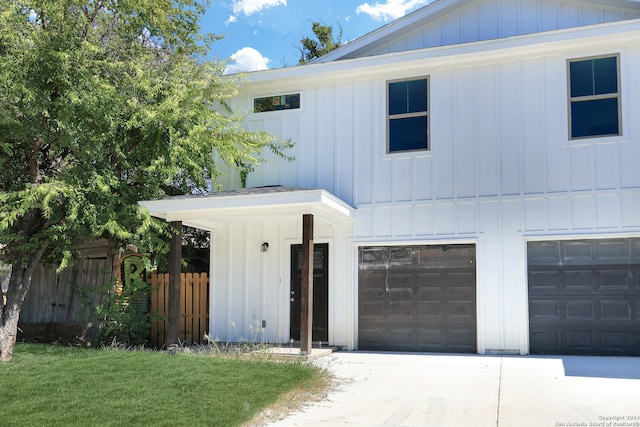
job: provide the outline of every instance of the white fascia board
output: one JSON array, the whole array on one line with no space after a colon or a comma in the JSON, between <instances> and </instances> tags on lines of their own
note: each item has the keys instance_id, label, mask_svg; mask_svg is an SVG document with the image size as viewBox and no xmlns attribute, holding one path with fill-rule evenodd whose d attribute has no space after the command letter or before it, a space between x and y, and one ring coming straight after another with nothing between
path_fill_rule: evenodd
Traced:
<instances>
[{"instance_id":1,"label":"white fascia board","mask_svg":"<svg viewBox=\"0 0 640 427\"><path fill-rule=\"evenodd\" d=\"M354 52L371 49L380 44L384 44L387 36L398 35L412 31L416 29L415 24L425 20L431 22L457 9L467 6L472 1L464 0L437 0L432 3L407 15L379 28L320 57L314 62L323 63L334 61L338 61ZM640 6L637 1L621 0L610 0L606 1L598 0L582 0L583 2L601 6L618 8L622 10L636 9L640 14Z\"/></svg>"},{"instance_id":2,"label":"white fascia board","mask_svg":"<svg viewBox=\"0 0 640 427\"><path fill-rule=\"evenodd\" d=\"M333 195L322 189L313 189L278 193L231 195L219 195L187 197L176 197L138 202L143 206L147 208L152 216L171 221L196 222L202 225L212 224L216 222L249 219L273 217L317 212L335 220L353 220L355 209Z\"/></svg>"},{"instance_id":3,"label":"white fascia board","mask_svg":"<svg viewBox=\"0 0 640 427\"><path fill-rule=\"evenodd\" d=\"M361 49L366 49L376 45L380 40L384 40L386 37L395 33L401 33L416 23L423 20L431 19L435 20L440 16L450 12L453 9L461 7L470 2L467 0L436 0L431 3L414 12L397 19L392 22L370 32L316 59L313 63L325 63L337 60L341 60L346 56Z\"/></svg>"},{"instance_id":4,"label":"white fascia board","mask_svg":"<svg viewBox=\"0 0 640 427\"><path fill-rule=\"evenodd\" d=\"M595 47L599 44L615 44L622 45L632 42L640 42L640 19L629 20L543 32L497 39L405 51L374 56L330 62L252 72L247 74L244 85L253 85L281 87L299 87L305 83L316 84L323 81L335 81L337 75L345 79L369 76L400 69L409 69L413 66L424 69L425 65L434 67L455 65L510 58L563 50L567 48L583 48L587 46Z\"/></svg>"}]
</instances>

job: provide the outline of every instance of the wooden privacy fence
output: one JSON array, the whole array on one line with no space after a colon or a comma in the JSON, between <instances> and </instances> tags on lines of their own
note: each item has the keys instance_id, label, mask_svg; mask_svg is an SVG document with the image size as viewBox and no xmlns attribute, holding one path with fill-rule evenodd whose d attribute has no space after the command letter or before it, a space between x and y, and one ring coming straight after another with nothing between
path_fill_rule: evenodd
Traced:
<instances>
[{"instance_id":1,"label":"wooden privacy fence","mask_svg":"<svg viewBox=\"0 0 640 427\"><path fill-rule=\"evenodd\" d=\"M180 327L179 338L182 343L189 345L204 342L204 337L208 330L209 317L208 306L209 279L207 273L182 273L180 288ZM168 313L167 309L169 296L168 290L169 278L169 273L155 273L150 276L151 294L151 330L150 345L162 348L166 342L167 319Z\"/></svg>"}]
</instances>

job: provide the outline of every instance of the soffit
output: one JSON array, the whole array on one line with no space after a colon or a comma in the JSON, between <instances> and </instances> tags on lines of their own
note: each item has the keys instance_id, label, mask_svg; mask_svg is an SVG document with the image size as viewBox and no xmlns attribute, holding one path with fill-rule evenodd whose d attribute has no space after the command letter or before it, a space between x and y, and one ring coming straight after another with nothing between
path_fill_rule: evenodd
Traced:
<instances>
[{"instance_id":1,"label":"soffit","mask_svg":"<svg viewBox=\"0 0 640 427\"><path fill-rule=\"evenodd\" d=\"M182 221L184 225L210 230L214 229L217 224L228 222L242 222L260 220L279 220L289 216L295 217L305 214L313 214L322 220L332 223L339 223L352 220L355 209L337 197L323 189L305 189L281 186L271 186L227 191L198 195L177 196L161 199L138 202L150 211L152 216L169 221Z\"/></svg>"}]
</instances>

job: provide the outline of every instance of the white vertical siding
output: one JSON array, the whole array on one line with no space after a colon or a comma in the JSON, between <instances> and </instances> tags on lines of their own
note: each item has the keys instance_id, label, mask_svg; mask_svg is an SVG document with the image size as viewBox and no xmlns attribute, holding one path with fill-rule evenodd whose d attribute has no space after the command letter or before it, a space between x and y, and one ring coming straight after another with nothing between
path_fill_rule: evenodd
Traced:
<instances>
[{"instance_id":1,"label":"white vertical siding","mask_svg":"<svg viewBox=\"0 0 640 427\"><path fill-rule=\"evenodd\" d=\"M545 146L543 136L543 130L545 126L543 118L543 110L545 105L543 95L544 77L541 58L524 59L520 64L520 78L519 85L521 93L520 118L520 142L522 149L523 192L527 194L543 193L546 171L544 160L544 152Z\"/></svg>"},{"instance_id":2,"label":"white vertical siding","mask_svg":"<svg viewBox=\"0 0 640 427\"><path fill-rule=\"evenodd\" d=\"M568 191L568 171L566 166L568 159L568 138L568 108L566 74L566 60L558 54L544 58L543 91L543 106L541 130L545 145L545 157L542 163L546 165L545 172L545 186L547 193Z\"/></svg>"},{"instance_id":3,"label":"white vertical siding","mask_svg":"<svg viewBox=\"0 0 640 427\"><path fill-rule=\"evenodd\" d=\"M604 6L587 6L578 0L477 0L463 7L454 8L446 15L432 18L426 23L416 24L414 29L390 39L384 44L358 54L361 57L408 50L494 39L580 26L610 22L640 17L638 10L627 10L614 5Z\"/></svg>"},{"instance_id":4,"label":"white vertical siding","mask_svg":"<svg viewBox=\"0 0 640 427\"><path fill-rule=\"evenodd\" d=\"M640 98L631 94L640 92L640 47L636 45L591 48L587 45L577 50L472 63L431 66L429 59L411 71L402 68L349 79L343 76L333 84L311 82L302 92L301 110L251 115L252 126L264 128L294 141L295 162L270 162L250 175L252 186L276 183L326 189L357 208L353 233L329 227L323 232L342 261L332 275L330 306L333 343L353 344L356 319L353 309L357 287L351 281L357 266L348 244L391 244L395 242L472 241L477 243L478 273L479 351L500 350L528 351L526 237L640 233ZM279 341L288 336L288 278L287 265L280 265L275 273L255 252L268 228L281 247L275 252L285 260L290 256L281 243L298 237L282 222L272 232L270 223L248 227L232 225L222 231L219 242L232 248L231 254L216 253L216 264L225 267L216 277L213 308L227 323L215 328L230 337L229 321L246 330L256 320L267 320L269 337ZM620 54L623 135L572 141L568 140L567 60L600 54ZM430 151L386 154L386 81L391 80L429 75L430 101ZM508 4L497 0L485 3L478 13L505 16L546 3L533 1ZM592 19L601 12L577 10L564 4L550 15L537 11L539 26L556 20L559 25L578 14ZM460 32L454 24L440 34ZM511 31L503 18L500 33ZM255 297L255 286L261 286L262 298ZM349 299L343 302L339 296L347 294ZM234 285L219 286L220 280ZM245 268L257 268L249 275Z\"/></svg>"},{"instance_id":5,"label":"white vertical siding","mask_svg":"<svg viewBox=\"0 0 640 427\"><path fill-rule=\"evenodd\" d=\"M304 90L301 94L301 112L290 111L291 115L301 123L297 126L299 131L299 138L291 140L296 144L296 149L294 153L296 160L298 180L297 185L303 188L311 188L315 185L318 173L318 169L317 154L319 150L317 132L318 122L316 119L318 112L318 92L315 90ZM304 145L304 150L299 150L301 145Z\"/></svg>"},{"instance_id":6,"label":"white vertical siding","mask_svg":"<svg viewBox=\"0 0 640 427\"><path fill-rule=\"evenodd\" d=\"M498 76L500 83L497 94L487 102L495 102L496 97L501 101L496 103L500 115L497 122L500 145L499 149L501 186L500 193L504 195L511 195L520 194L522 176L520 172L521 156L521 148L518 124L522 120L519 105L521 94L519 90L521 82L519 76L519 64L515 60L499 64Z\"/></svg>"},{"instance_id":7,"label":"white vertical siding","mask_svg":"<svg viewBox=\"0 0 640 427\"><path fill-rule=\"evenodd\" d=\"M339 101L335 102L333 109L335 113L336 126L335 143L336 148L335 153L336 174L335 195L345 200L353 200L353 180L354 158L353 140L354 128L353 124L355 103L360 103L354 90L354 83L350 81L343 83L337 84L335 90L339 97ZM327 141L330 145L332 141Z\"/></svg>"},{"instance_id":8,"label":"white vertical siding","mask_svg":"<svg viewBox=\"0 0 640 427\"><path fill-rule=\"evenodd\" d=\"M335 142L336 132L335 126L336 110L336 93L334 84L329 84L318 87L317 106L317 116L311 119L317 119L318 125L316 129L317 141L317 150L315 154L318 160L318 164L316 181L318 187L332 189L332 192L337 193L335 185L336 181L336 146ZM298 152L302 155L307 154L299 150ZM341 98L338 102L342 102Z\"/></svg>"},{"instance_id":9,"label":"white vertical siding","mask_svg":"<svg viewBox=\"0 0 640 427\"><path fill-rule=\"evenodd\" d=\"M454 194L454 183L452 177L452 173L454 166L454 136L455 122L457 118L454 106L454 70L440 70L431 74L430 87L431 91L430 100L430 135L431 153L438 160L432 164L434 168L433 180L426 185L431 185L436 199L451 199Z\"/></svg>"},{"instance_id":10,"label":"white vertical siding","mask_svg":"<svg viewBox=\"0 0 640 427\"><path fill-rule=\"evenodd\" d=\"M289 340L290 328L289 303L291 278L290 273L290 246L302 242L302 217L285 216L276 220L261 220L222 224L212 233L214 249L211 255L213 278L211 289L212 297L210 303L210 335L222 342L234 342L246 340L284 343ZM315 243L329 243L329 275L330 323L329 327L330 341L337 345L352 346L354 321L352 305L354 301L352 279L348 267L352 257L348 245L335 245L336 238L343 240L352 234L350 223L331 225L315 219ZM268 252L261 252L260 247L263 242L269 242ZM261 327L265 320L266 328Z\"/></svg>"},{"instance_id":11,"label":"white vertical siding","mask_svg":"<svg viewBox=\"0 0 640 427\"><path fill-rule=\"evenodd\" d=\"M498 149L499 145L498 132L498 103L490 101L495 98L497 91L498 66L495 64L479 65L475 77L475 91L476 107L474 111L476 118L476 131L477 145L484 148L477 150L476 158L478 173L476 179L479 197L496 196L499 192L499 186L500 174Z\"/></svg>"},{"instance_id":12,"label":"white vertical siding","mask_svg":"<svg viewBox=\"0 0 640 427\"><path fill-rule=\"evenodd\" d=\"M429 200L433 198L434 190L432 185L428 185L433 181L433 165L432 156L424 154L426 155L416 155L413 160L414 167L413 174L413 193L415 200Z\"/></svg>"},{"instance_id":13,"label":"white vertical siding","mask_svg":"<svg viewBox=\"0 0 640 427\"><path fill-rule=\"evenodd\" d=\"M528 218L521 228L525 231L573 230L597 230L600 223L611 229L613 221L596 216L596 192L640 188L640 169L636 166L640 154L638 116L640 102L626 90L640 90L640 83L632 76L640 72L640 50L636 45L609 50L577 52L573 54L541 56L449 68L429 69L428 65L414 75L401 73L305 88L303 108L262 119L260 113L252 116L253 124L295 142L294 162L271 159L250 176L252 185L286 184L325 188L359 209L358 238L455 234L463 228L467 234L471 227L457 219L459 202L491 197L520 199L527 206ZM568 59L607 53L620 54L623 122L623 136L568 141L567 81L566 66ZM386 154L386 81L400 78L425 75L430 78L430 151ZM435 203L433 229L418 221L417 205L423 211L425 203ZM620 205L628 199L622 195L610 201L617 204L616 227L621 228L628 211ZM559 214L561 204L574 212L568 217ZM412 207L411 212L391 208L391 204ZM398 218L405 218L402 226L390 226ZM565 195L580 193L567 202Z\"/></svg>"},{"instance_id":14,"label":"white vertical siding","mask_svg":"<svg viewBox=\"0 0 640 427\"><path fill-rule=\"evenodd\" d=\"M358 101L357 105L353 110L353 164L349 166L353 168L354 181L353 185L355 193L353 199L355 204L372 200L373 196L373 187L371 184L374 176L373 163L373 156L374 150L371 149L374 140L374 123L373 119L374 113L372 108L361 108L362 105L372 105L379 100L374 98L374 94L372 88L374 83L370 80L357 80L355 84L354 88Z\"/></svg>"},{"instance_id":15,"label":"white vertical siding","mask_svg":"<svg viewBox=\"0 0 640 427\"><path fill-rule=\"evenodd\" d=\"M453 142L454 174L453 179L455 188L454 193L458 198L474 197L476 193L476 175L475 171L477 147L476 135L477 125L475 118L476 105L475 88L475 67L464 67L456 70L454 92L453 96L455 105L453 119L454 123L453 134ZM432 144L439 144L436 132ZM432 85L438 85L437 78Z\"/></svg>"}]
</instances>

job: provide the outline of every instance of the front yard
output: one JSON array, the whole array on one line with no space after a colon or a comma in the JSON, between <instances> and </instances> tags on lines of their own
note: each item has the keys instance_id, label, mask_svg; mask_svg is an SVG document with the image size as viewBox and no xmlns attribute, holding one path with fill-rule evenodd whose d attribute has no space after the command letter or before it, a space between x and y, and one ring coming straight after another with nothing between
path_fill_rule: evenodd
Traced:
<instances>
[{"instance_id":1,"label":"front yard","mask_svg":"<svg viewBox=\"0 0 640 427\"><path fill-rule=\"evenodd\" d=\"M95 350L36 344L24 344L18 343L13 361L0 365L0 425L5 426L196 426L239 426L250 422L266 408L271 407L278 411L286 408L288 402L298 396L321 391L328 383L325 373L310 366L298 363L278 363L268 360L255 360L179 353L175 355L160 352L113 350Z\"/></svg>"}]
</instances>

